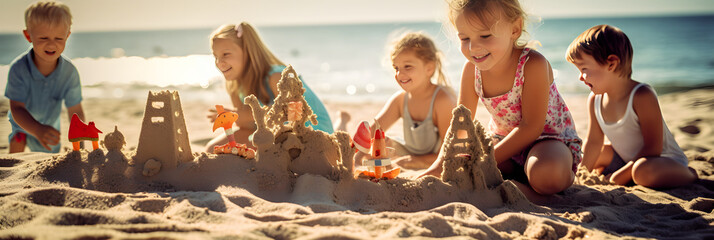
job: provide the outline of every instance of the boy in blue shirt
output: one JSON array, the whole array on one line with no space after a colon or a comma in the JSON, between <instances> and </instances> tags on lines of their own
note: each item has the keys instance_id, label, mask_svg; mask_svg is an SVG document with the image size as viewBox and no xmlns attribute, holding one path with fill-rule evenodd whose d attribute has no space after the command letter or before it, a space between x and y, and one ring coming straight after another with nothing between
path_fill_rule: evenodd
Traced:
<instances>
[{"instance_id":1,"label":"boy in blue shirt","mask_svg":"<svg viewBox=\"0 0 714 240\"><path fill-rule=\"evenodd\" d=\"M65 4L54 1L40 1L29 6L25 13L25 20L26 28L23 33L28 42L32 43L32 48L15 59L11 64L9 72L5 95L10 101L10 111L8 115L12 130L9 136L10 153L23 152L26 145L31 151L54 152L59 152L60 146L60 121L61 103L64 99L69 118L75 113L84 121L84 115L81 103L81 86L77 70L70 60L61 55L65 47L66 41L70 34L71 16L69 9Z\"/></svg>"}]
</instances>

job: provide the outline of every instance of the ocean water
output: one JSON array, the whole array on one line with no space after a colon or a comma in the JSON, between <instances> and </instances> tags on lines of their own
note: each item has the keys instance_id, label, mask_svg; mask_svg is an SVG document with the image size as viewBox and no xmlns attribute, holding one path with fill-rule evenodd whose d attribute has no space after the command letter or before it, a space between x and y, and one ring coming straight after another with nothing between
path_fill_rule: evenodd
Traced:
<instances>
[{"instance_id":1,"label":"ocean water","mask_svg":"<svg viewBox=\"0 0 714 240\"><path fill-rule=\"evenodd\" d=\"M438 22L420 23L398 23L310 26L257 26L262 38L276 55L287 64L292 64L306 83L325 101L343 102L384 101L399 88L393 77L393 71L385 57L389 41L404 31L423 31L429 34L444 53L445 71L455 89L459 85L461 68L465 59L460 53L457 39ZM111 32L77 32L70 35L64 55L72 59L80 73L84 97L145 98L147 89L179 89L183 98L214 102L228 100L223 85L223 78L215 67L208 43L208 36L213 29L188 29L182 30ZM629 37L634 47L633 78L654 85L662 92L678 89L714 85L714 58L711 44L714 40L714 16L687 16L681 17L544 19L530 22L527 28L531 39L542 43L538 50L545 55L553 67L559 90L566 94L585 94L589 90L577 80L578 72L564 57L565 50L572 40L584 30L598 24L610 24L621 28ZM0 90L4 91L10 62L30 46L17 29L18 33L0 35Z\"/></svg>"}]
</instances>

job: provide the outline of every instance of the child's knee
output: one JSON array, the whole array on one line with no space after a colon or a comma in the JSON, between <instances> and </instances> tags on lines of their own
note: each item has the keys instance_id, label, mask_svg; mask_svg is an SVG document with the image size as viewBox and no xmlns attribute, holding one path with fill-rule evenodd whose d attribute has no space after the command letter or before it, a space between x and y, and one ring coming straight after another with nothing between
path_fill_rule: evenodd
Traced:
<instances>
[{"instance_id":1,"label":"child's knee","mask_svg":"<svg viewBox=\"0 0 714 240\"><path fill-rule=\"evenodd\" d=\"M531 162L526 172L531 186L535 191L541 194L548 195L563 191L569 187L573 182L575 177L570 164L566 164L558 159L549 159L549 160L537 162Z\"/></svg>"},{"instance_id":2,"label":"child's knee","mask_svg":"<svg viewBox=\"0 0 714 240\"><path fill-rule=\"evenodd\" d=\"M566 189L571 186L574 180L574 175L571 170L560 174L555 174L534 176L528 180L531 186L534 190L540 194L545 195L549 195L557 193L562 191Z\"/></svg>"},{"instance_id":3,"label":"child's knee","mask_svg":"<svg viewBox=\"0 0 714 240\"><path fill-rule=\"evenodd\" d=\"M638 185L649 187L673 187L692 182L696 179L696 174L692 173L689 168L678 163L674 160L668 158L661 157L657 158L640 158L634 163L631 171L633 182Z\"/></svg>"}]
</instances>

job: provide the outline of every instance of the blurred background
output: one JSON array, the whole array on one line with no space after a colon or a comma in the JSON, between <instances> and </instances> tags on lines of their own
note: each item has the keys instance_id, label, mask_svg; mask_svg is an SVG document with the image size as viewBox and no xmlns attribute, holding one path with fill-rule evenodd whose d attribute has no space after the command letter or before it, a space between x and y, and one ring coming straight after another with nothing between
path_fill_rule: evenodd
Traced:
<instances>
[{"instance_id":1,"label":"blurred background","mask_svg":"<svg viewBox=\"0 0 714 240\"><path fill-rule=\"evenodd\" d=\"M81 0L65 0L73 15L72 31L64 55L72 59L80 73L85 98L145 99L147 89L179 89L184 100L229 103L224 87L223 78L215 67L208 43L209 33L221 24L246 21L255 26L271 50L287 64L292 64L302 77L324 101L333 103L384 102L399 88L394 80L392 67L385 64L387 44L396 36L406 31L423 31L431 35L445 55L446 74L456 89L459 84L461 67L465 60L460 53L458 43L445 22L446 4L440 0L365 0L361 1L327 0L282 1L276 0L249 1L177 0L166 1L112 0L99 1ZM714 59L710 45L714 40L714 4L709 0L628 0L568 1L524 0L520 2L529 15L527 30L531 39L542 43L538 49L552 64L559 90L565 94L588 94L588 89L577 80L577 70L564 59L564 52L571 41L589 27L600 24L610 24L621 28L629 37L634 47L633 78L656 86L660 93L714 85ZM34 1L16 0L3 0L0 13L0 90L4 92L10 62L31 46L21 34L24 27L24 9Z\"/></svg>"}]
</instances>

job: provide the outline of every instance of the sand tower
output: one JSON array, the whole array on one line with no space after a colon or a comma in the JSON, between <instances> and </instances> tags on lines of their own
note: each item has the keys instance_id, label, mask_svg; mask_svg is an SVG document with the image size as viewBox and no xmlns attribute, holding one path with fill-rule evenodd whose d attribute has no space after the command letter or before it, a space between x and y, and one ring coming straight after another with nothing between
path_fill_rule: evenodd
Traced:
<instances>
[{"instance_id":1,"label":"sand tower","mask_svg":"<svg viewBox=\"0 0 714 240\"><path fill-rule=\"evenodd\" d=\"M192 161L193 157L190 146L178 91L171 91L165 90L158 92L149 92L139 139L137 150L134 159L135 165L143 167L147 160L152 159L161 163L161 169L174 169L179 163Z\"/></svg>"},{"instance_id":2,"label":"sand tower","mask_svg":"<svg viewBox=\"0 0 714 240\"><path fill-rule=\"evenodd\" d=\"M493 146L491 140L487 136L481 124L476 120L472 122L471 117L471 112L465 106L461 105L453 109L453 116L451 124L447 131L442 149L438 157L444 159L442 177L443 181L454 183L461 187L477 190L482 190L494 187L504 182L493 156Z\"/></svg>"}]
</instances>

